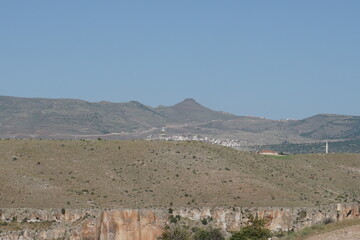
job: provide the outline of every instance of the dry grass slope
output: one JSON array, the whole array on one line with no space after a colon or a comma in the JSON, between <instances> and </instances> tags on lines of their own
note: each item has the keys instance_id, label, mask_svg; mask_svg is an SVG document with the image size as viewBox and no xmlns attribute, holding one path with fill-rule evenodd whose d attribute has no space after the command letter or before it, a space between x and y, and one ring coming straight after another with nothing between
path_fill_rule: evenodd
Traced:
<instances>
[{"instance_id":1,"label":"dry grass slope","mask_svg":"<svg viewBox=\"0 0 360 240\"><path fill-rule=\"evenodd\" d=\"M148 207L215 206L310 206L335 202L359 200L360 193L358 187L360 183L360 154L296 155L285 158L273 158L252 153L242 152L229 148L197 142L172 142L139 140L133 141L108 141L102 140L90 141L20 140L0 140L0 207L69 208L119 208L123 207L136 208Z\"/></svg>"}]
</instances>

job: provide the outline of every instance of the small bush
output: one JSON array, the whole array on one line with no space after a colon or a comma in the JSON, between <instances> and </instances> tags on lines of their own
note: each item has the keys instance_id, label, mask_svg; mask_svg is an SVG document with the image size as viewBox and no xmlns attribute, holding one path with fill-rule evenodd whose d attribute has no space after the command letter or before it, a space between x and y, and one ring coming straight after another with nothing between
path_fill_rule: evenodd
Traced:
<instances>
[{"instance_id":1,"label":"small bush","mask_svg":"<svg viewBox=\"0 0 360 240\"><path fill-rule=\"evenodd\" d=\"M210 216L206 216L208 217L201 219L201 223L204 225L206 225L214 219Z\"/></svg>"},{"instance_id":2,"label":"small bush","mask_svg":"<svg viewBox=\"0 0 360 240\"><path fill-rule=\"evenodd\" d=\"M282 238L286 236L290 235L293 233L290 231L288 232L280 230L280 231L275 232L274 235L274 236L278 238Z\"/></svg>"},{"instance_id":3,"label":"small bush","mask_svg":"<svg viewBox=\"0 0 360 240\"><path fill-rule=\"evenodd\" d=\"M225 238L220 230L215 228L209 228L205 229L201 228L195 228L190 231L187 227L178 225L171 225L165 227L165 231L163 233L158 239L161 240L225 240Z\"/></svg>"},{"instance_id":4,"label":"small bush","mask_svg":"<svg viewBox=\"0 0 360 240\"><path fill-rule=\"evenodd\" d=\"M192 236L190 232L186 229L182 227L178 226L172 227L167 226L165 229L165 230L162 235L157 239L160 240L192 240Z\"/></svg>"},{"instance_id":5,"label":"small bush","mask_svg":"<svg viewBox=\"0 0 360 240\"><path fill-rule=\"evenodd\" d=\"M265 228L266 221L265 219L261 219L256 216L257 217L255 217L251 215L249 217L249 224L238 231L233 233L231 237L230 236L230 240L265 240L271 237L272 235L270 231L270 230Z\"/></svg>"},{"instance_id":6,"label":"small bush","mask_svg":"<svg viewBox=\"0 0 360 240\"><path fill-rule=\"evenodd\" d=\"M178 219L175 217L171 215L169 218L171 224L172 223L177 223Z\"/></svg>"},{"instance_id":7,"label":"small bush","mask_svg":"<svg viewBox=\"0 0 360 240\"><path fill-rule=\"evenodd\" d=\"M193 237L194 240L224 240L225 238L220 230L215 228L210 228L208 229L197 229L194 234Z\"/></svg>"},{"instance_id":8,"label":"small bush","mask_svg":"<svg viewBox=\"0 0 360 240\"><path fill-rule=\"evenodd\" d=\"M298 215L298 219L301 219L299 220L304 219L305 219L307 215L305 210L303 210L299 212Z\"/></svg>"},{"instance_id":9,"label":"small bush","mask_svg":"<svg viewBox=\"0 0 360 240\"><path fill-rule=\"evenodd\" d=\"M323 221L324 224L326 225L334 222L335 221L331 218L325 218Z\"/></svg>"}]
</instances>

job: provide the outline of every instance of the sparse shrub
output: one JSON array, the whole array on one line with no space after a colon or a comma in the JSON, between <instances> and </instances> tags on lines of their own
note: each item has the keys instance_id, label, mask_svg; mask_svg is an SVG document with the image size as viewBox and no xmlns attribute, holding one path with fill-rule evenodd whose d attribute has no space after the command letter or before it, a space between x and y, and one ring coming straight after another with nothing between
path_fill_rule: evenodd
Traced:
<instances>
[{"instance_id":1,"label":"sparse shrub","mask_svg":"<svg viewBox=\"0 0 360 240\"><path fill-rule=\"evenodd\" d=\"M299 212L298 215L298 219L301 219L299 220L306 218L307 215L305 210L303 210Z\"/></svg>"},{"instance_id":2,"label":"sparse shrub","mask_svg":"<svg viewBox=\"0 0 360 240\"><path fill-rule=\"evenodd\" d=\"M172 227L167 226L166 228L165 226L165 230L163 233L158 239L161 240L192 240L192 236L190 232L186 229L182 227L178 226L170 226Z\"/></svg>"},{"instance_id":3,"label":"sparse shrub","mask_svg":"<svg viewBox=\"0 0 360 240\"><path fill-rule=\"evenodd\" d=\"M169 216L170 223L177 223L178 219L172 215Z\"/></svg>"},{"instance_id":4,"label":"sparse shrub","mask_svg":"<svg viewBox=\"0 0 360 240\"><path fill-rule=\"evenodd\" d=\"M331 218L325 218L323 221L324 224L326 225L334 222L335 221Z\"/></svg>"},{"instance_id":5,"label":"sparse shrub","mask_svg":"<svg viewBox=\"0 0 360 240\"><path fill-rule=\"evenodd\" d=\"M220 230L216 228L210 228L208 229L198 229L194 232L193 239L196 240L224 240L225 238Z\"/></svg>"},{"instance_id":6,"label":"sparse shrub","mask_svg":"<svg viewBox=\"0 0 360 240\"><path fill-rule=\"evenodd\" d=\"M63 209L62 207L61 212L64 216L65 215L65 211L66 212L64 207Z\"/></svg>"},{"instance_id":7,"label":"sparse shrub","mask_svg":"<svg viewBox=\"0 0 360 240\"><path fill-rule=\"evenodd\" d=\"M205 229L201 228L193 228L191 232L187 227L178 225L172 225L170 226L166 226L164 231L162 235L157 239L162 240L224 240L225 238L220 230L215 228L209 228Z\"/></svg>"},{"instance_id":8,"label":"sparse shrub","mask_svg":"<svg viewBox=\"0 0 360 240\"><path fill-rule=\"evenodd\" d=\"M274 235L274 236L278 238L282 238L286 236L292 234L290 233L294 233L290 231L291 232L288 232L280 230L280 231L275 232Z\"/></svg>"},{"instance_id":9,"label":"sparse shrub","mask_svg":"<svg viewBox=\"0 0 360 240\"><path fill-rule=\"evenodd\" d=\"M270 231L270 230L265 228L266 221L265 219L261 219L257 216L253 217L255 216L250 215L249 218L249 224L238 231L233 233L229 240L265 240L271 237L272 235Z\"/></svg>"},{"instance_id":10,"label":"sparse shrub","mask_svg":"<svg viewBox=\"0 0 360 240\"><path fill-rule=\"evenodd\" d=\"M201 223L204 225L206 225L212 221L214 219L210 216L206 216L208 217L201 219Z\"/></svg>"}]
</instances>

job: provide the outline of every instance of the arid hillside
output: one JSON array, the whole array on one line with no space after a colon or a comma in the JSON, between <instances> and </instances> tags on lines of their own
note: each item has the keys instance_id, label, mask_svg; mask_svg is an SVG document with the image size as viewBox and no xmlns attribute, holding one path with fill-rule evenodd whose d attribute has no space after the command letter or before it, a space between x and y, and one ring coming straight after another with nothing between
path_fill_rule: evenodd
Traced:
<instances>
[{"instance_id":1,"label":"arid hillside","mask_svg":"<svg viewBox=\"0 0 360 240\"><path fill-rule=\"evenodd\" d=\"M192 136L196 135L219 139L233 139L241 141L242 147L257 145L269 145L287 143L318 143L327 140L335 141L344 140L356 140L360 138L360 117L329 114L321 114L300 120L272 120L263 118L247 116L239 116L219 111L212 110L198 103L193 99L187 99L172 106L163 106L153 107L145 105L137 101L133 101L121 103L114 103L105 101L97 102L90 102L74 99L20 98L16 97L0 96L0 138L8 139L94 139L101 138L110 140L139 139L158 138L163 128L166 129L166 136L170 137L178 135L185 136Z\"/></svg>"},{"instance_id":2,"label":"arid hillside","mask_svg":"<svg viewBox=\"0 0 360 240\"><path fill-rule=\"evenodd\" d=\"M0 206L4 208L26 207L39 208L117 208L122 207L135 208L197 206L311 206L319 204L360 200L359 186L360 182L360 154L296 155L280 157L261 156L255 153L242 152L229 148L197 142L174 142L137 140L129 141L110 141L100 140L90 141L80 140L76 141L34 140L0 140Z\"/></svg>"}]
</instances>

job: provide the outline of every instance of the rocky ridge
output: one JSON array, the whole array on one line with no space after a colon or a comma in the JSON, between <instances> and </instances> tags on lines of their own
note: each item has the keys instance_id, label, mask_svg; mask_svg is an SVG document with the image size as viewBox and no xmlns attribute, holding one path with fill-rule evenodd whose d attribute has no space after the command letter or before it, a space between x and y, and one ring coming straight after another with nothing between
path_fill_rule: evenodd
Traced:
<instances>
[{"instance_id":1,"label":"rocky ridge","mask_svg":"<svg viewBox=\"0 0 360 240\"><path fill-rule=\"evenodd\" d=\"M247 223L249 214L257 215L268 220L267 227L273 231L297 231L309 226L327 221L341 221L347 219L360 218L359 203L341 203L310 208L223 208L219 207L215 208L180 208L172 210L168 209L107 209L103 210L89 209L13 209L9 208L5 209L0 209L0 240L66 239L74 240L87 239L99 239L104 240L111 239L134 240L154 240L161 235L165 225L170 223L170 219L175 216L190 225L201 224L203 219L208 219L208 224L213 226L219 228L227 234L232 231L238 230ZM15 223L23 224L37 223L53 223L46 229L11 229L11 225Z\"/></svg>"},{"instance_id":2,"label":"rocky ridge","mask_svg":"<svg viewBox=\"0 0 360 240\"><path fill-rule=\"evenodd\" d=\"M334 141L360 138L360 117L329 114L321 114L300 120L273 120L259 117L245 116L239 116L218 111L214 111L198 103L193 99L187 99L172 106L151 107L136 101L122 103L100 102L89 102L73 99L20 98L16 97L0 96L0 138L31 138L54 139L94 139L98 138L115 139L141 139L160 134L162 129L166 128L167 136L174 136L179 135L183 136L194 135L218 139L230 139L241 142L241 146L245 146L286 143L301 143L320 142L324 140L330 140Z\"/></svg>"}]
</instances>

